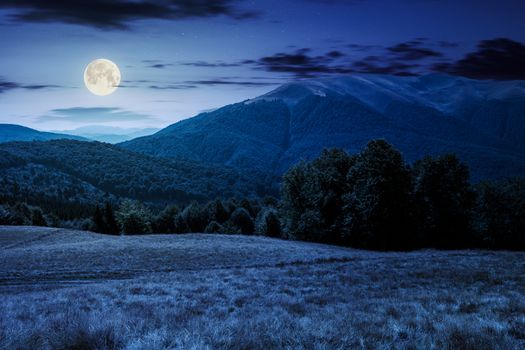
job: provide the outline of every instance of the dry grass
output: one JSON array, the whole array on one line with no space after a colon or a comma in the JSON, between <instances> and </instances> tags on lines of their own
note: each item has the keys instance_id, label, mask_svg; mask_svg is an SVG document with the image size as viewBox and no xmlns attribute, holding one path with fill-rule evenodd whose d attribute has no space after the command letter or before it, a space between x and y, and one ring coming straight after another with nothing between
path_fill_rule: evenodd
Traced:
<instances>
[{"instance_id":1,"label":"dry grass","mask_svg":"<svg viewBox=\"0 0 525 350\"><path fill-rule=\"evenodd\" d=\"M61 230L25 228L0 228L0 348L5 349L347 349L525 349L525 253L463 251L451 252L376 253L307 243L281 241L258 237L202 235L115 237Z\"/></svg>"}]
</instances>

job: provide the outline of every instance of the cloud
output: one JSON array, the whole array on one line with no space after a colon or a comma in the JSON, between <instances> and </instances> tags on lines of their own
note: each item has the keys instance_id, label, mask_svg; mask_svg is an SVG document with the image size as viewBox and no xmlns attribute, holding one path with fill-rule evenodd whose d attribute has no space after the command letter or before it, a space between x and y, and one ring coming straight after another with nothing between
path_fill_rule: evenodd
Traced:
<instances>
[{"instance_id":1,"label":"cloud","mask_svg":"<svg viewBox=\"0 0 525 350\"><path fill-rule=\"evenodd\" d=\"M428 48L422 47L423 42L420 38L419 40L415 40L401 43L395 45L387 48L388 52L394 54L398 60L411 61L419 60L431 57L441 57L443 54Z\"/></svg>"},{"instance_id":2,"label":"cloud","mask_svg":"<svg viewBox=\"0 0 525 350\"><path fill-rule=\"evenodd\" d=\"M9 9L16 11L12 17L15 21L24 22L54 22L83 25L103 29L115 29L122 30L129 29L130 22L146 19L159 19L170 20L205 17L210 17L223 15L236 19L242 19L256 17L256 13L239 11L233 6L239 0L98 0L77 0L73 1L59 0L2 0L0 4L0 8Z\"/></svg>"},{"instance_id":3,"label":"cloud","mask_svg":"<svg viewBox=\"0 0 525 350\"><path fill-rule=\"evenodd\" d=\"M6 92L6 91L19 88L22 87L18 84L10 81L6 81L1 78L0 79L0 93Z\"/></svg>"},{"instance_id":4,"label":"cloud","mask_svg":"<svg viewBox=\"0 0 525 350\"><path fill-rule=\"evenodd\" d=\"M198 87L194 85L184 84L173 84L171 85L153 85L147 86L151 89L158 90L176 90L193 89Z\"/></svg>"},{"instance_id":5,"label":"cloud","mask_svg":"<svg viewBox=\"0 0 525 350\"><path fill-rule=\"evenodd\" d=\"M220 61L212 62L200 61L197 61L193 62L184 62L180 64L187 66L202 67L218 68L233 67L237 67L242 65L242 63L227 63Z\"/></svg>"},{"instance_id":6,"label":"cloud","mask_svg":"<svg viewBox=\"0 0 525 350\"><path fill-rule=\"evenodd\" d=\"M291 73L302 77L306 77L337 73L351 73L353 70L336 62L345 55L338 51L332 51L324 55L319 55L315 56L310 54L311 48L304 48L291 53L278 53L271 56L266 56L256 60L245 60L243 63L247 65L252 65L257 69L261 69L272 72L278 72Z\"/></svg>"},{"instance_id":7,"label":"cloud","mask_svg":"<svg viewBox=\"0 0 525 350\"><path fill-rule=\"evenodd\" d=\"M267 86L278 85L281 83L273 82L248 81L235 81L219 79L216 79L212 80L207 80L189 81L186 83L197 85L230 85L247 86L251 87L262 86Z\"/></svg>"},{"instance_id":8,"label":"cloud","mask_svg":"<svg viewBox=\"0 0 525 350\"><path fill-rule=\"evenodd\" d=\"M165 63L158 63L150 65L149 64L148 68L152 68L161 69L173 66L173 64Z\"/></svg>"},{"instance_id":9,"label":"cloud","mask_svg":"<svg viewBox=\"0 0 525 350\"><path fill-rule=\"evenodd\" d=\"M375 56L371 56L361 60L356 61L353 63L353 67L356 72L363 73L383 74L403 76L413 76L418 74L413 70L422 67L418 64L413 63L411 64L394 61L385 60L381 58Z\"/></svg>"},{"instance_id":10,"label":"cloud","mask_svg":"<svg viewBox=\"0 0 525 350\"><path fill-rule=\"evenodd\" d=\"M358 44L352 43L354 44L348 44L347 46L352 49L358 51L369 51L381 47L376 45L370 45Z\"/></svg>"},{"instance_id":11,"label":"cloud","mask_svg":"<svg viewBox=\"0 0 525 350\"><path fill-rule=\"evenodd\" d=\"M454 48L459 46L459 43L455 42L447 41L439 41L438 44L440 47L445 48Z\"/></svg>"},{"instance_id":12,"label":"cloud","mask_svg":"<svg viewBox=\"0 0 525 350\"><path fill-rule=\"evenodd\" d=\"M57 109L51 110L52 115L39 116L35 122L64 121L78 123L94 122L95 123L105 122L136 121L152 120L156 119L147 115L132 112L117 108L95 107L91 108L83 107L72 107L74 108Z\"/></svg>"},{"instance_id":13,"label":"cloud","mask_svg":"<svg viewBox=\"0 0 525 350\"><path fill-rule=\"evenodd\" d=\"M50 88L58 88L63 87L58 85L44 84L31 84L27 85L14 82L10 81L7 81L0 77L0 93L15 89L37 90L45 89Z\"/></svg>"},{"instance_id":14,"label":"cloud","mask_svg":"<svg viewBox=\"0 0 525 350\"><path fill-rule=\"evenodd\" d=\"M507 38L500 38L496 39L481 41L478 45L477 50L468 54L463 58L453 63L449 63L439 64L434 67L435 70L455 75L463 76L478 79L489 79L502 80L517 79L515 80L525 79L525 45Z\"/></svg>"},{"instance_id":15,"label":"cloud","mask_svg":"<svg viewBox=\"0 0 525 350\"><path fill-rule=\"evenodd\" d=\"M278 81L269 81L273 77L248 77L244 78L238 77L223 77L219 78L213 78L198 80L191 80L172 83L162 83L150 80L125 80L123 85L118 87L133 88L147 88L157 90L177 90L194 89L200 86L209 86L224 85L252 87L280 85L282 82L279 78ZM238 80L243 79L245 80Z\"/></svg>"}]
</instances>

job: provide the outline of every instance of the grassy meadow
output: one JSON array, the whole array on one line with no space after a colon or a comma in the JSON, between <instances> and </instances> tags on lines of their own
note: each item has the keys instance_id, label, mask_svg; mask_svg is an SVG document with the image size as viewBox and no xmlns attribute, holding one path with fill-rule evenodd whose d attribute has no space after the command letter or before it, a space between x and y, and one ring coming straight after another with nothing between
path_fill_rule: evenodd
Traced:
<instances>
[{"instance_id":1,"label":"grassy meadow","mask_svg":"<svg viewBox=\"0 0 525 350\"><path fill-rule=\"evenodd\" d=\"M46 228L2 226L0 233L0 349L477 349L525 349L525 253L480 251L441 251L429 250L406 253L380 253L319 244L281 240L255 236L191 234L181 235L110 236L80 231Z\"/></svg>"}]
</instances>

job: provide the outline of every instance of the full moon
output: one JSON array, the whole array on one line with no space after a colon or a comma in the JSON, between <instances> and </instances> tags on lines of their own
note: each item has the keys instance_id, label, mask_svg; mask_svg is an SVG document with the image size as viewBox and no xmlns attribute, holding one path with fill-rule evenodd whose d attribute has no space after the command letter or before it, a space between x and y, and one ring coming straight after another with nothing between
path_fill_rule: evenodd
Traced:
<instances>
[{"instance_id":1,"label":"full moon","mask_svg":"<svg viewBox=\"0 0 525 350\"><path fill-rule=\"evenodd\" d=\"M114 92L120 83L121 77L120 71L115 63L107 59L96 59L89 63L84 72L84 82L89 91L98 96L105 96Z\"/></svg>"}]
</instances>

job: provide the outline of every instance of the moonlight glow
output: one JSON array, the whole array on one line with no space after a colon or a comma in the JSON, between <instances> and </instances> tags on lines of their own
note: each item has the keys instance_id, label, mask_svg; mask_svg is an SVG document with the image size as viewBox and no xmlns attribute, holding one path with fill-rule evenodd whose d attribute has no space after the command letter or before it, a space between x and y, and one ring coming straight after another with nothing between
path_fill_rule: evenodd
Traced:
<instances>
[{"instance_id":1,"label":"moonlight glow","mask_svg":"<svg viewBox=\"0 0 525 350\"><path fill-rule=\"evenodd\" d=\"M114 92L117 88L121 80L121 74L116 64L110 60L104 59L97 59L89 63L84 72L84 82L89 91L98 96L105 96Z\"/></svg>"}]
</instances>

